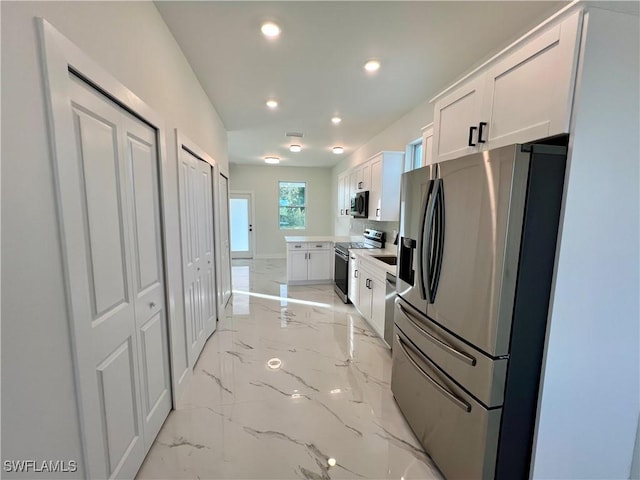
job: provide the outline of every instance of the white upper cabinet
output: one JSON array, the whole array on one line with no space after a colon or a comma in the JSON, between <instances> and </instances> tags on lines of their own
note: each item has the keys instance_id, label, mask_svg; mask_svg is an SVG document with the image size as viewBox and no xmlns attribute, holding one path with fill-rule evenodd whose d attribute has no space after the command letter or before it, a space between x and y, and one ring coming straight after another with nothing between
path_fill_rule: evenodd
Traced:
<instances>
[{"instance_id":1,"label":"white upper cabinet","mask_svg":"<svg viewBox=\"0 0 640 480\"><path fill-rule=\"evenodd\" d=\"M569 132L569 126L578 48L579 13L576 13L563 22L550 28L527 42L490 69L485 76L485 102L482 116L488 124L481 140L485 140L487 145L493 148L515 143L520 143Z\"/></svg>"},{"instance_id":2,"label":"white upper cabinet","mask_svg":"<svg viewBox=\"0 0 640 480\"><path fill-rule=\"evenodd\" d=\"M398 152L386 151L378 154L367 162L370 167L371 177L371 185L369 191L369 211L368 219L380 221L399 221L399 211L400 191L401 181L400 177L402 173L404 158L404 152Z\"/></svg>"},{"instance_id":3,"label":"white upper cabinet","mask_svg":"<svg viewBox=\"0 0 640 480\"><path fill-rule=\"evenodd\" d=\"M432 123L422 128L422 159L421 166L431 165L434 161L433 148L434 144L433 140L434 136L434 130L433 123Z\"/></svg>"},{"instance_id":4,"label":"white upper cabinet","mask_svg":"<svg viewBox=\"0 0 640 480\"><path fill-rule=\"evenodd\" d=\"M483 77L478 77L470 80L436 102L434 113L434 126L435 158L436 162L457 158L478 151L476 140L478 124L482 114L482 97L485 83Z\"/></svg>"},{"instance_id":5,"label":"white upper cabinet","mask_svg":"<svg viewBox=\"0 0 640 480\"><path fill-rule=\"evenodd\" d=\"M518 43L505 54L498 57L454 90L436 100L434 114L434 162L441 162L479 151L491 149L514 143L522 143L568 132L576 70L579 38L580 11L558 23L553 24Z\"/></svg>"},{"instance_id":6,"label":"white upper cabinet","mask_svg":"<svg viewBox=\"0 0 640 480\"><path fill-rule=\"evenodd\" d=\"M351 195L357 192L362 191L366 191L370 189L371 183L371 172L370 165L368 162L358 166L353 169L350 174L350 193Z\"/></svg>"},{"instance_id":7,"label":"white upper cabinet","mask_svg":"<svg viewBox=\"0 0 640 480\"><path fill-rule=\"evenodd\" d=\"M338 190L337 215L341 216L345 216L349 214L350 204L349 174L346 174L338 177Z\"/></svg>"}]
</instances>

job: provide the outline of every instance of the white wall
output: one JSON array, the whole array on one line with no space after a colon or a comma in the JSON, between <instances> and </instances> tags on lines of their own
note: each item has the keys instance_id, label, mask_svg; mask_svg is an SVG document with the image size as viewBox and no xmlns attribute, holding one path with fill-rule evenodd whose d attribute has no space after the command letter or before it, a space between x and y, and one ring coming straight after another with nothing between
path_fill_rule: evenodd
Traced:
<instances>
[{"instance_id":1,"label":"white wall","mask_svg":"<svg viewBox=\"0 0 640 480\"><path fill-rule=\"evenodd\" d=\"M34 17L43 17L166 119L167 159L176 166L174 128L178 128L219 162L223 171L228 171L226 132L219 118L152 2L4 2L0 4L2 26L2 244L2 459L67 460L81 461L80 438L62 268L61 248L57 223L56 206L38 37ZM170 265L174 290L182 291L175 250ZM168 205L172 224L177 224L177 184L172 184L175 203ZM176 315L183 315L180 296L170 299ZM82 467L74 474L62 474L57 477L84 478Z\"/></svg>"},{"instance_id":2,"label":"white wall","mask_svg":"<svg viewBox=\"0 0 640 480\"><path fill-rule=\"evenodd\" d=\"M231 164L230 191L253 192L255 216L254 220L255 250L255 257L284 257L286 253L284 236L295 235L332 235L331 184L331 169L323 168L290 167L274 166L248 166ZM280 230L278 207L279 196L278 181L307 181L307 228L303 230Z\"/></svg>"},{"instance_id":3,"label":"white wall","mask_svg":"<svg viewBox=\"0 0 640 480\"><path fill-rule=\"evenodd\" d=\"M337 209L337 197L338 191L337 176L344 171L364 162L382 150L395 151L405 151L407 144L421 137L421 128L433 121L433 105L426 100L392 124L346 158L334 166L332 172L331 208L333 221L333 231L335 235L350 235L350 219L345 217L338 217L335 213Z\"/></svg>"},{"instance_id":4,"label":"white wall","mask_svg":"<svg viewBox=\"0 0 640 480\"><path fill-rule=\"evenodd\" d=\"M640 408L639 303L640 188L639 49L639 17L592 9L588 15L586 41L581 54L582 71L576 93L568 171L548 335L532 475L537 479L629 479Z\"/></svg>"}]
</instances>

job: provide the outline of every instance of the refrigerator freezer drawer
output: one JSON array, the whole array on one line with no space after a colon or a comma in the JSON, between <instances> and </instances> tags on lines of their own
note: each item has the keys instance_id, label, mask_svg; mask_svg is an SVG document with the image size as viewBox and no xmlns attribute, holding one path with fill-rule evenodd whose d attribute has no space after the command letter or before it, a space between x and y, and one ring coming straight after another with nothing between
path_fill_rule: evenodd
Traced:
<instances>
[{"instance_id":1,"label":"refrigerator freezer drawer","mask_svg":"<svg viewBox=\"0 0 640 480\"><path fill-rule=\"evenodd\" d=\"M498 407L503 404L505 383L508 359L493 359L463 342L433 322L400 298L396 298L394 321L398 328L427 356L449 375L489 408Z\"/></svg>"},{"instance_id":2,"label":"refrigerator freezer drawer","mask_svg":"<svg viewBox=\"0 0 640 480\"><path fill-rule=\"evenodd\" d=\"M400 331L396 328L393 349L392 391L401 410L418 439L448 480L461 479L494 479L497 446L501 413L501 408L488 410L470 396L454 382L441 373L434 363L420 353Z\"/></svg>"}]
</instances>

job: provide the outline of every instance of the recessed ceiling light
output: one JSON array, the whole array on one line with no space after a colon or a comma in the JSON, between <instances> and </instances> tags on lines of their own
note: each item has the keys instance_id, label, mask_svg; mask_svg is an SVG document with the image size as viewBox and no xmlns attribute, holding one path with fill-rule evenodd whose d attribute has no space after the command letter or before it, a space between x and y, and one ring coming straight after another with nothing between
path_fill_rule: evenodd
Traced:
<instances>
[{"instance_id":1,"label":"recessed ceiling light","mask_svg":"<svg viewBox=\"0 0 640 480\"><path fill-rule=\"evenodd\" d=\"M272 99L266 102L267 107L274 109L278 106L278 102Z\"/></svg>"},{"instance_id":2,"label":"recessed ceiling light","mask_svg":"<svg viewBox=\"0 0 640 480\"><path fill-rule=\"evenodd\" d=\"M261 27L261 31L265 37L270 38L275 38L279 36L281 32L281 31L280 27L276 24L272 22L264 22Z\"/></svg>"},{"instance_id":3,"label":"recessed ceiling light","mask_svg":"<svg viewBox=\"0 0 640 480\"><path fill-rule=\"evenodd\" d=\"M292 144L294 145L290 145L289 149L291 150L289 151L296 153L301 151L302 147L299 145L298 145Z\"/></svg>"},{"instance_id":4,"label":"recessed ceiling light","mask_svg":"<svg viewBox=\"0 0 640 480\"><path fill-rule=\"evenodd\" d=\"M380 67L380 62L377 60L372 60L374 59L367 61L364 66L365 70L366 70L371 73L376 72Z\"/></svg>"},{"instance_id":5,"label":"recessed ceiling light","mask_svg":"<svg viewBox=\"0 0 640 480\"><path fill-rule=\"evenodd\" d=\"M342 154L344 152L344 148L340 146L337 146L332 148L332 152L335 154Z\"/></svg>"},{"instance_id":6,"label":"recessed ceiling light","mask_svg":"<svg viewBox=\"0 0 640 480\"><path fill-rule=\"evenodd\" d=\"M340 117L336 116L335 116L331 118L331 122L335 125L341 123L342 119Z\"/></svg>"},{"instance_id":7,"label":"recessed ceiling light","mask_svg":"<svg viewBox=\"0 0 640 480\"><path fill-rule=\"evenodd\" d=\"M278 164L280 161L279 157L272 156L268 156L264 158L265 163L270 164Z\"/></svg>"}]
</instances>

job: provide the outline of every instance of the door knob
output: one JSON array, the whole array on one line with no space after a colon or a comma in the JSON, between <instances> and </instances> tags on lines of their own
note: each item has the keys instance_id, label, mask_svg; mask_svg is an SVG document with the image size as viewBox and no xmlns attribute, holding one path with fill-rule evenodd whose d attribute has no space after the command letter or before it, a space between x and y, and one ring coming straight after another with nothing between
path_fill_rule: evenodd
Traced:
<instances>
[{"instance_id":1,"label":"door knob","mask_svg":"<svg viewBox=\"0 0 640 480\"><path fill-rule=\"evenodd\" d=\"M152 309L154 308L156 304L154 302L150 302L149 304L149 308Z\"/></svg>"}]
</instances>

